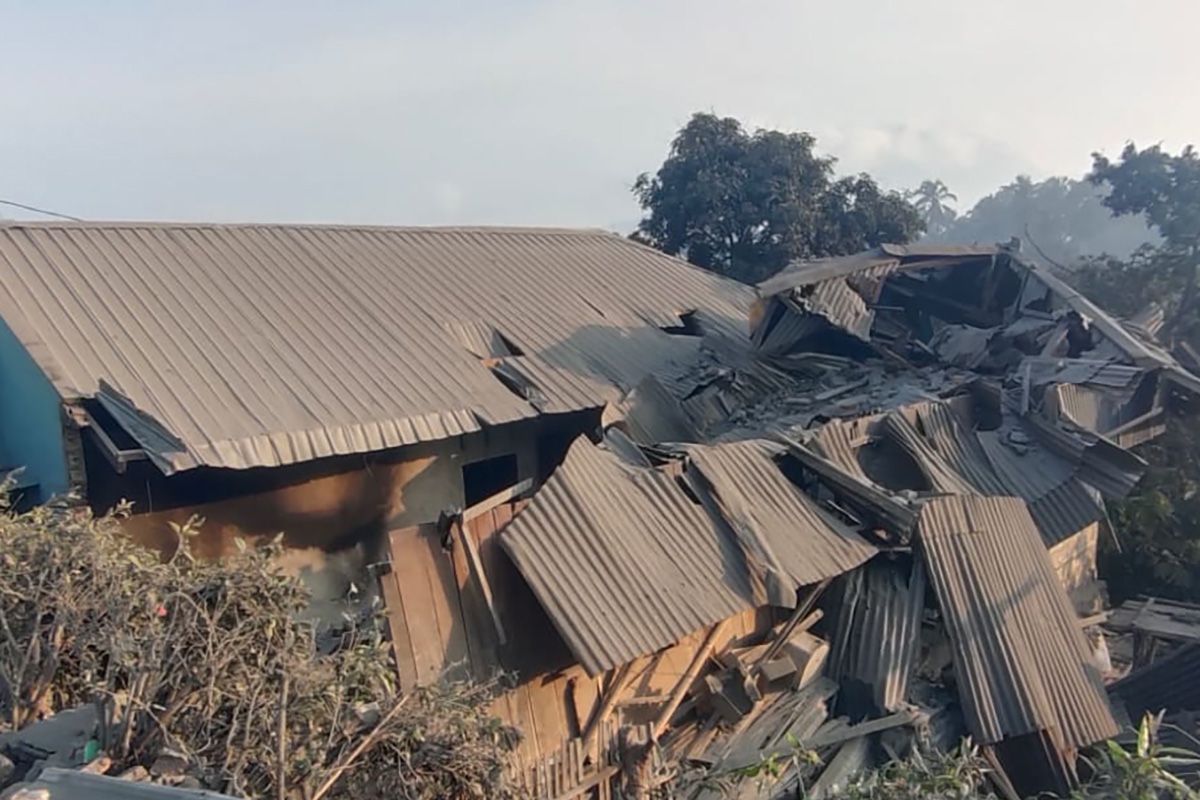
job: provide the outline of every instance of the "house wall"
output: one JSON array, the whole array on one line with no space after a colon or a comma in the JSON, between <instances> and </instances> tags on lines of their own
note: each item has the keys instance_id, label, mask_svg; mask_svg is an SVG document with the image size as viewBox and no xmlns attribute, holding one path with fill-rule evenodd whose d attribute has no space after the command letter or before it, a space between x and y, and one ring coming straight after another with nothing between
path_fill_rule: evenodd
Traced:
<instances>
[{"instance_id":1,"label":"house wall","mask_svg":"<svg viewBox=\"0 0 1200 800\"><path fill-rule=\"evenodd\" d=\"M177 544L171 523L183 523L194 514L205 518L200 534L190 544L199 557L218 558L235 552L237 538L252 543L283 534L285 549L280 566L303 579L314 596L310 612L316 619L336 621L349 604L352 587L358 591L356 604L370 599L379 584L369 565L386 562L389 533L436 524L441 512L464 507L463 465L488 458L515 453L519 480L538 477L540 464L554 459L559 440L568 440L586 420L574 417L560 420L538 420L492 429L462 438L337 460L332 471L320 464L298 468L295 481L262 491L206 502L178 503L179 499L202 495L206 487L193 485L203 478L212 494L224 490L239 477L235 470L208 477L180 475L191 483L182 489L160 477L148 490L136 484L140 477L131 473L123 490L143 495L124 527L138 542L169 553ZM101 457L89 458L89 489L120 476L96 474L110 469ZM157 499L174 507L141 513ZM246 476L249 485L279 476Z\"/></svg>"},{"instance_id":2,"label":"house wall","mask_svg":"<svg viewBox=\"0 0 1200 800\"><path fill-rule=\"evenodd\" d=\"M1049 556L1060 581L1072 601L1078 613L1085 616L1099 611L1103 604L1103 588L1097 578L1097 560L1100 523L1095 521L1050 548Z\"/></svg>"},{"instance_id":3,"label":"house wall","mask_svg":"<svg viewBox=\"0 0 1200 800\"><path fill-rule=\"evenodd\" d=\"M69 481L63 439L61 400L57 392L7 325L0 320L0 467L25 467L22 483L36 483L39 487L35 501L42 502L69 489Z\"/></svg>"}]
</instances>

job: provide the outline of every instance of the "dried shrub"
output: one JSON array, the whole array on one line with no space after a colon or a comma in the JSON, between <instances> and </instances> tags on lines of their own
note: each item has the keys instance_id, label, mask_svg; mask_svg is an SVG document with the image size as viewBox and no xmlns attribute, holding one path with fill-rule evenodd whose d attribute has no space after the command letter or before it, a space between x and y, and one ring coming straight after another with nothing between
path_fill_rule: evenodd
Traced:
<instances>
[{"instance_id":1,"label":"dried shrub","mask_svg":"<svg viewBox=\"0 0 1200 800\"><path fill-rule=\"evenodd\" d=\"M19 514L0 508L0 726L22 727L62 709L95 702L101 710L100 743L119 769L138 764L148 766L165 747L182 754L206 786L241 796L314 799L343 797L458 798L511 796L504 783L506 760L517 738L486 713L498 685L456 684L398 693L390 647L375 616L349 621L332 652L318 652L314 628L299 617L309 598L301 583L274 568L279 541L260 547L241 546L235 556L215 562L193 559L187 543L199 531L199 519L177 527L179 547L169 560L125 538L119 524L126 507L102 518L62 502Z\"/></svg>"}]
</instances>

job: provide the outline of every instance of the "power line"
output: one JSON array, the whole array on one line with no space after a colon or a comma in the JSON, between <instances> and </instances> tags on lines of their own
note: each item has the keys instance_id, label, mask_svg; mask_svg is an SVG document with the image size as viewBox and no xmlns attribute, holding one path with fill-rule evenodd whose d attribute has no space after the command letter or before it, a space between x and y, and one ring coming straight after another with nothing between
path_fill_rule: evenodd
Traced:
<instances>
[{"instance_id":1,"label":"power line","mask_svg":"<svg viewBox=\"0 0 1200 800\"><path fill-rule=\"evenodd\" d=\"M57 217L72 221L82 222L83 220L77 217L48 210L32 206L9 200L0 199L0 204L14 207L33 212L50 216Z\"/></svg>"}]
</instances>

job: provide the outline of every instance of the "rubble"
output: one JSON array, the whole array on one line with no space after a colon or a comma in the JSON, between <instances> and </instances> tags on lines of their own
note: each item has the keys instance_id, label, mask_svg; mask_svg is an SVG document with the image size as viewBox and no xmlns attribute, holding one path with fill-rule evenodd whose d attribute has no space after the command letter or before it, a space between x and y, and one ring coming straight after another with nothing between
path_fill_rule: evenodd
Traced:
<instances>
[{"instance_id":1,"label":"rubble","mask_svg":"<svg viewBox=\"0 0 1200 800\"><path fill-rule=\"evenodd\" d=\"M1103 614L1105 589L1095 570L1098 540L1111 532L1103 503L1129 493L1147 465L1128 449L1159 434L1180 393L1200 393L1200 382L1153 341L1150 323L1126 326L1008 247L885 246L854 256L794 265L760 285L748 335L706 310L680 312L672 351L691 357L638 380L596 414L600 429L569 441L550 474L523 478L486 499L443 511L435 529L388 530L390 559L380 577L400 679L405 689L453 674L493 680L498 668L521 673L491 709L530 734L503 784L534 798L648 796L667 789L686 797L830 796L863 770L928 746L948 750L968 734L992 765L996 791L1008 797L1072 791L1078 756L1143 711L1197 712L1190 681L1200 634L1200 609L1149 599ZM114 779L63 767L104 766L86 728L51 748L33 725L0 741L20 774L103 796ZM453 334L539 412L549 403L532 360L520 370L498 330L462 324ZM122 772L124 790L195 796L186 755L164 751L144 770ZM356 734L383 724L378 704L361 703L336 717Z\"/></svg>"},{"instance_id":2,"label":"rubble","mask_svg":"<svg viewBox=\"0 0 1200 800\"><path fill-rule=\"evenodd\" d=\"M691 796L710 796L714 784L738 797L781 797L803 786L807 796L826 796L859 772L924 742L949 749L965 731L994 766L996 790L1007 796L1071 792L1079 752L1119 732L1104 680L1113 676L1099 622L1105 589L1095 573L1098 536L1109 531L1103 500L1128 494L1146 467L1128 448L1158 434L1176 392L1193 393L1200 385L1141 329L1113 319L1051 275L1004 247L926 248L918 245L793 266L764 283L751 321L754 356L736 355L736 344L709 342L711 361L690 381L646 382L605 414L629 436L596 446L581 440L500 538L572 651L591 672L622 669L621 660L669 646L677 631L719 624L721 595L740 607L770 607L777 623L713 650L707 642L673 692L656 739L666 761L701 769ZM654 636L638 633L659 617L679 624ZM1143 608L1141 627L1162 631Z\"/></svg>"}]
</instances>

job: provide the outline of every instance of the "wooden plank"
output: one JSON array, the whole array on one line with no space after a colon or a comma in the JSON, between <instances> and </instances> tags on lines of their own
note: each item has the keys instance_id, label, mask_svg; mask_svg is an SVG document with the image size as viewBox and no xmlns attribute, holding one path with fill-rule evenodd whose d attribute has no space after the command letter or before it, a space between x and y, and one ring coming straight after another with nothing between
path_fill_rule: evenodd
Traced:
<instances>
[{"instance_id":1,"label":"wooden plank","mask_svg":"<svg viewBox=\"0 0 1200 800\"><path fill-rule=\"evenodd\" d=\"M601 792L600 796L606 798L610 796L605 790L605 785L619 773L619 766L614 765L602 767L575 786L556 796L552 800L570 800L599 787Z\"/></svg>"},{"instance_id":2,"label":"wooden plank","mask_svg":"<svg viewBox=\"0 0 1200 800\"><path fill-rule=\"evenodd\" d=\"M650 741L656 741L668 727L672 717L699 674L727 626L727 621L723 620L712 628L693 657L691 663L675 685L669 698L652 724L650 731Z\"/></svg>"},{"instance_id":3,"label":"wooden plank","mask_svg":"<svg viewBox=\"0 0 1200 800\"><path fill-rule=\"evenodd\" d=\"M537 731L540 750L544 753L549 752L570 736L570 729L567 713L567 679L563 676L546 681L532 681L527 686L531 711Z\"/></svg>"},{"instance_id":4,"label":"wooden plank","mask_svg":"<svg viewBox=\"0 0 1200 800\"><path fill-rule=\"evenodd\" d=\"M922 712L909 709L894 714L852 725L839 726L821 730L801 743L803 748L813 750L838 744L857 738L864 737L897 727L913 724L925 716ZM773 748L760 751L749 760L733 761L721 764L723 769L735 770L744 768L758 761L772 756L783 757L795 752L795 748L790 745L784 748Z\"/></svg>"},{"instance_id":5,"label":"wooden plank","mask_svg":"<svg viewBox=\"0 0 1200 800\"><path fill-rule=\"evenodd\" d=\"M521 727L525 733L530 746L530 757L539 762L544 759L546 754L542 747L543 743L539 731L528 684L523 684L516 692L516 700L517 712Z\"/></svg>"},{"instance_id":6,"label":"wooden plank","mask_svg":"<svg viewBox=\"0 0 1200 800\"><path fill-rule=\"evenodd\" d=\"M624 691L633 675L634 671L629 663L618 669L610 685L606 686L603 699L593 718L589 721L582 737L585 747L589 748L604 728L609 715L615 707L617 701Z\"/></svg>"},{"instance_id":7,"label":"wooden plank","mask_svg":"<svg viewBox=\"0 0 1200 800\"><path fill-rule=\"evenodd\" d=\"M460 525L455 524L455 529L457 536L457 541L465 552L474 582L474 587L478 592L487 610L495 629L496 639L501 646L507 643L504 629L492 591L487 574L483 566L479 551L472 536Z\"/></svg>"},{"instance_id":8,"label":"wooden plank","mask_svg":"<svg viewBox=\"0 0 1200 800\"><path fill-rule=\"evenodd\" d=\"M389 535L392 560L392 570L402 601L402 607L415 667L417 683L424 684L435 680L440 676L444 662L444 651L436 620L430 589L427 549L419 527L394 530Z\"/></svg>"},{"instance_id":9,"label":"wooden plank","mask_svg":"<svg viewBox=\"0 0 1200 800\"><path fill-rule=\"evenodd\" d=\"M397 577L394 571L380 577L380 584L390 628L393 651L397 669L400 688L407 691L418 684L418 673L404 612L403 600L397 582Z\"/></svg>"},{"instance_id":10,"label":"wooden plank","mask_svg":"<svg viewBox=\"0 0 1200 800\"><path fill-rule=\"evenodd\" d=\"M508 504L518 499L532 488L533 480L529 478L466 509L462 513L461 518L464 523L480 516L499 506Z\"/></svg>"},{"instance_id":11,"label":"wooden plank","mask_svg":"<svg viewBox=\"0 0 1200 800\"><path fill-rule=\"evenodd\" d=\"M599 698L599 691L596 679L585 674L582 669L576 667L571 669L568 681L568 699L574 710L571 728L573 735L581 735L587 723L591 718Z\"/></svg>"},{"instance_id":12,"label":"wooden plank","mask_svg":"<svg viewBox=\"0 0 1200 800\"><path fill-rule=\"evenodd\" d=\"M441 546L440 534L432 526L423 532L422 540L426 548L427 568L425 573L442 648L443 671L452 679L461 679L468 676L470 654L467 642L466 626L450 556Z\"/></svg>"},{"instance_id":13,"label":"wooden plank","mask_svg":"<svg viewBox=\"0 0 1200 800\"><path fill-rule=\"evenodd\" d=\"M491 677L500 666L497 641L491 619L477 585L472 576L468 555L460 541L470 539L456 523L457 533L456 544L451 551L451 560L463 618L472 674L479 680L485 680Z\"/></svg>"}]
</instances>

